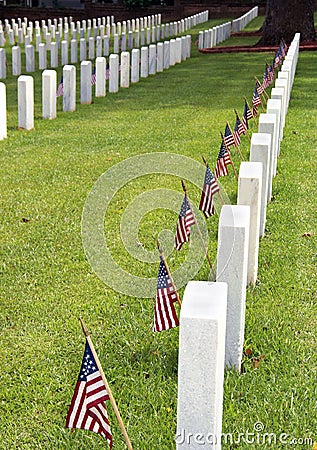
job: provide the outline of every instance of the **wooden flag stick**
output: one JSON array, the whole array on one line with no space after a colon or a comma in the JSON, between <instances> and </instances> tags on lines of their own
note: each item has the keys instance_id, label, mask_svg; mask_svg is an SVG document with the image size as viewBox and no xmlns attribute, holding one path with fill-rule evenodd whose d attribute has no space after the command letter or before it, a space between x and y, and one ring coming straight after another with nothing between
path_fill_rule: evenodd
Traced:
<instances>
[{"instance_id":1,"label":"wooden flag stick","mask_svg":"<svg viewBox=\"0 0 317 450\"><path fill-rule=\"evenodd\" d=\"M247 104L249 110L250 110L254 120L255 120L256 127L257 125L258 127L258 122L256 117L253 113L253 110L251 109L246 97L244 97L245 100Z\"/></svg>"},{"instance_id":2,"label":"wooden flag stick","mask_svg":"<svg viewBox=\"0 0 317 450\"><path fill-rule=\"evenodd\" d=\"M237 144L236 147L238 150L241 160L244 161L244 159L241 151L239 146ZM227 120L227 124L232 135L235 140L234 136L234 133L233 133L229 123L228 122Z\"/></svg>"},{"instance_id":3,"label":"wooden flag stick","mask_svg":"<svg viewBox=\"0 0 317 450\"><path fill-rule=\"evenodd\" d=\"M219 189L218 193L221 200L223 206L225 204L224 200L220 191L220 187L218 185ZM208 164L204 156L202 154L202 157L203 161L206 166L207 168L208 166ZM217 179L216 176L217 175L214 175L216 179Z\"/></svg>"},{"instance_id":4,"label":"wooden flag stick","mask_svg":"<svg viewBox=\"0 0 317 450\"><path fill-rule=\"evenodd\" d=\"M122 432L128 448L129 450L133 450L133 449L125 428L121 417L116 403L109 386L98 357L88 331L84 324L82 319L80 317L80 321L82 328L83 332L87 340L90 347L98 368L103 381L107 392L109 396L109 399L113 408Z\"/></svg>"},{"instance_id":5,"label":"wooden flag stick","mask_svg":"<svg viewBox=\"0 0 317 450\"><path fill-rule=\"evenodd\" d=\"M233 168L234 174L235 175L237 182L238 180L238 176L234 165L231 156L230 158L231 164ZM224 140L224 137L222 132L220 130L220 134L227 150L230 156L230 150Z\"/></svg>"},{"instance_id":6,"label":"wooden flag stick","mask_svg":"<svg viewBox=\"0 0 317 450\"><path fill-rule=\"evenodd\" d=\"M205 254L211 270L213 273L214 277L216 277L216 274L212 265L211 261L209 257L208 250L205 244L202 234L195 215L190 202L185 184L183 180L181 180L183 189L184 192L190 207L191 211L193 215L194 219L197 229Z\"/></svg>"},{"instance_id":7,"label":"wooden flag stick","mask_svg":"<svg viewBox=\"0 0 317 450\"><path fill-rule=\"evenodd\" d=\"M176 295L177 301L180 307L181 307L181 301L178 293L174 282L170 271L164 255L163 251L159 242L159 240L157 240L157 246L165 266L167 272L171 283L173 287L174 291Z\"/></svg>"},{"instance_id":8,"label":"wooden flag stick","mask_svg":"<svg viewBox=\"0 0 317 450\"><path fill-rule=\"evenodd\" d=\"M247 132L247 130L245 130L245 133L244 133L247 138L251 144L251 140ZM238 114L235 108L234 111L239 121L240 121L239 115Z\"/></svg>"}]
</instances>

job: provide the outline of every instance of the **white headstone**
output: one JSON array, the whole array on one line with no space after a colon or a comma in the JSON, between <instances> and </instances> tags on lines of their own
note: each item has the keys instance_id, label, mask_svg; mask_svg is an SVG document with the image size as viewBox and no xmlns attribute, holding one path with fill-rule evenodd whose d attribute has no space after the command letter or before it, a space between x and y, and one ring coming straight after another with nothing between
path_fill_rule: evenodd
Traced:
<instances>
[{"instance_id":1,"label":"white headstone","mask_svg":"<svg viewBox=\"0 0 317 450\"><path fill-rule=\"evenodd\" d=\"M268 99L267 104L267 108L266 112L269 114L276 114L277 124L277 147L276 145L277 157L278 157L280 153L280 149L281 129L280 131L281 125L281 110L282 106L281 101L280 99Z\"/></svg>"},{"instance_id":2,"label":"white headstone","mask_svg":"<svg viewBox=\"0 0 317 450\"><path fill-rule=\"evenodd\" d=\"M128 52L122 52L121 55L121 62L120 81L120 87L124 88L128 88L130 84L130 53Z\"/></svg>"},{"instance_id":3,"label":"white headstone","mask_svg":"<svg viewBox=\"0 0 317 450\"><path fill-rule=\"evenodd\" d=\"M57 78L55 70L44 70L42 73L42 117L45 119L56 119L56 80Z\"/></svg>"},{"instance_id":4,"label":"white headstone","mask_svg":"<svg viewBox=\"0 0 317 450\"><path fill-rule=\"evenodd\" d=\"M271 161L270 170L270 179L276 175L277 169L277 143L278 139L277 132L277 119L275 114L262 113L259 117L258 128L258 133L267 133L271 135L271 146L270 157ZM268 187L268 202L271 198L272 194L272 189L270 184Z\"/></svg>"},{"instance_id":5,"label":"white headstone","mask_svg":"<svg viewBox=\"0 0 317 450\"><path fill-rule=\"evenodd\" d=\"M81 38L80 41L80 61L86 60L87 58L87 49L86 40L83 38Z\"/></svg>"},{"instance_id":6,"label":"white headstone","mask_svg":"<svg viewBox=\"0 0 317 450\"><path fill-rule=\"evenodd\" d=\"M280 126L280 140L284 139L283 138L284 115L285 103L285 93L284 88L279 88L275 87L271 89L271 99L281 100L281 107Z\"/></svg>"},{"instance_id":7,"label":"white headstone","mask_svg":"<svg viewBox=\"0 0 317 450\"><path fill-rule=\"evenodd\" d=\"M109 37L107 36L105 36L103 40L103 44L104 48L103 53L104 56L109 56Z\"/></svg>"},{"instance_id":8,"label":"white headstone","mask_svg":"<svg viewBox=\"0 0 317 450\"><path fill-rule=\"evenodd\" d=\"M19 46L16 46L12 47L12 75L13 75L17 76L21 74L21 51Z\"/></svg>"},{"instance_id":9,"label":"white headstone","mask_svg":"<svg viewBox=\"0 0 317 450\"><path fill-rule=\"evenodd\" d=\"M0 82L0 140L4 140L7 136L7 121L6 100L6 86L4 83Z\"/></svg>"},{"instance_id":10,"label":"white headstone","mask_svg":"<svg viewBox=\"0 0 317 450\"><path fill-rule=\"evenodd\" d=\"M109 58L109 91L110 93L114 93L118 92L119 88L119 56L116 54L111 54Z\"/></svg>"},{"instance_id":11,"label":"white headstone","mask_svg":"<svg viewBox=\"0 0 317 450\"><path fill-rule=\"evenodd\" d=\"M18 126L23 129L30 130L34 128L34 85L33 76L21 75L18 79Z\"/></svg>"},{"instance_id":12,"label":"white headstone","mask_svg":"<svg viewBox=\"0 0 317 450\"><path fill-rule=\"evenodd\" d=\"M163 65L164 69L168 69L170 65L170 42L168 41L164 41L164 60Z\"/></svg>"},{"instance_id":13,"label":"white headstone","mask_svg":"<svg viewBox=\"0 0 317 450\"><path fill-rule=\"evenodd\" d=\"M239 372L241 367L244 339L245 317L246 287L247 281L248 259L249 232L250 222L250 206L224 205L221 210L219 222L218 235L217 270L217 281L228 283L227 322L225 357L225 365L229 368L234 368Z\"/></svg>"},{"instance_id":14,"label":"white headstone","mask_svg":"<svg viewBox=\"0 0 317 450\"><path fill-rule=\"evenodd\" d=\"M131 75L131 83L135 83L139 82L140 60L140 50L138 49L133 49L131 53L132 60Z\"/></svg>"},{"instance_id":15,"label":"white headstone","mask_svg":"<svg viewBox=\"0 0 317 450\"><path fill-rule=\"evenodd\" d=\"M282 129L284 128L285 124L285 120L287 112L288 106L288 87L287 80L282 78L277 78L275 81L275 87L283 89L284 92L283 97L282 112L283 110L282 119L282 123L281 125ZM272 94L270 98L274 98Z\"/></svg>"},{"instance_id":16,"label":"white headstone","mask_svg":"<svg viewBox=\"0 0 317 450\"><path fill-rule=\"evenodd\" d=\"M247 284L255 284L257 279L258 265L259 234L260 228L261 197L262 189L262 178L263 168L262 163L254 162L241 162L239 173L238 190L238 194L237 205L245 205L250 207L250 223L249 244L248 263Z\"/></svg>"},{"instance_id":17,"label":"white headstone","mask_svg":"<svg viewBox=\"0 0 317 450\"><path fill-rule=\"evenodd\" d=\"M95 96L97 97L104 97L106 94L106 58L104 57L97 57L95 62L96 64L96 75Z\"/></svg>"},{"instance_id":18,"label":"white headstone","mask_svg":"<svg viewBox=\"0 0 317 450\"><path fill-rule=\"evenodd\" d=\"M76 39L72 39L71 42L71 62L72 64L76 64L78 61L78 44Z\"/></svg>"},{"instance_id":19,"label":"white headstone","mask_svg":"<svg viewBox=\"0 0 317 450\"><path fill-rule=\"evenodd\" d=\"M145 78L148 77L149 55L148 57L148 47L146 46L142 47L141 48L141 78Z\"/></svg>"},{"instance_id":20,"label":"white headstone","mask_svg":"<svg viewBox=\"0 0 317 450\"><path fill-rule=\"evenodd\" d=\"M162 72L163 70L164 52L164 46L163 42L158 42L157 45L157 66L156 68L157 72Z\"/></svg>"},{"instance_id":21,"label":"white headstone","mask_svg":"<svg viewBox=\"0 0 317 450\"><path fill-rule=\"evenodd\" d=\"M91 61L82 61L81 64L80 90L80 100L81 104L91 104L92 100L92 82L91 84L92 76L92 66Z\"/></svg>"},{"instance_id":22,"label":"white headstone","mask_svg":"<svg viewBox=\"0 0 317 450\"><path fill-rule=\"evenodd\" d=\"M181 63L182 47L182 39L180 38L176 38L175 49L175 62L177 63Z\"/></svg>"},{"instance_id":23,"label":"white headstone","mask_svg":"<svg viewBox=\"0 0 317 450\"><path fill-rule=\"evenodd\" d=\"M119 38L118 34L115 34L113 37L113 52L117 54L118 52L119 54Z\"/></svg>"},{"instance_id":24,"label":"white headstone","mask_svg":"<svg viewBox=\"0 0 317 450\"><path fill-rule=\"evenodd\" d=\"M225 350L227 298L228 290L226 283L215 283L200 281L190 281L185 290L180 316L178 372L178 396L176 446L177 450L187 449L196 450L203 448L221 450L222 417Z\"/></svg>"},{"instance_id":25,"label":"white headstone","mask_svg":"<svg viewBox=\"0 0 317 450\"><path fill-rule=\"evenodd\" d=\"M174 39L172 39L168 42L170 42L170 66L174 66L176 62L176 40Z\"/></svg>"},{"instance_id":26,"label":"white headstone","mask_svg":"<svg viewBox=\"0 0 317 450\"><path fill-rule=\"evenodd\" d=\"M26 63L26 71L27 73L34 72L35 70L35 62L34 49L33 45L27 45L25 49Z\"/></svg>"},{"instance_id":27,"label":"white headstone","mask_svg":"<svg viewBox=\"0 0 317 450\"><path fill-rule=\"evenodd\" d=\"M39 46L39 69L42 70L46 69L47 67L47 55L46 44L42 43L40 43Z\"/></svg>"},{"instance_id":28,"label":"white headstone","mask_svg":"<svg viewBox=\"0 0 317 450\"><path fill-rule=\"evenodd\" d=\"M61 50L62 54L61 58L62 60L62 64L63 66L68 64L68 41L64 40L61 43Z\"/></svg>"},{"instance_id":29,"label":"white headstone","mask_svg":"<svg viewBox=\"0 0 317 450\"><path fill-rule=\"evenodd\" d=\"M54 68L58 67L58 47L56 42L52 42L50 48L50 67Z\"/></svg>"},{"instance_id":30,"label":"white headstone","mask_svg":"<svg viewBox=\"0 0 317 450\"><path fill-rule=\"evenodd\" d=\"M155 44L151 44L149 47L149 74L155 74L156 72L156 46Z\"/></svg>"},{"instance_id":31,"label":"white headstone","mask_svg":"<svg viewBox=\"0 0 317 450\"><path fill-rule=\"evenodd\" d=\"M6 54L5 49L0 48L0 79L5 79L6 77Z\"/></svg>"},{"instance_id":32,"label":"white headstone","mask_svg":"<svg viewBox=\"0 0 317 450\"><path fill-rule=\"evenodd\" d=\"M97 36L96 41L96 57L101 57L102 55L102 38L99 36Z\"/></svg>"},{"instance_id":33,"label":"white headstone","mask_svg":"<svg viewBox=\"0 0 317 450\"><path fill-rule=\"evenodd\" d=\"M64 86L63 95L63 112L70 112L75 111L76 107L76 67L72 65L65 65L63 68L63 88Z\"/></svg>"},{"instance_id":34,"label":"white headstone","mask_svg":"<svg viewBox=\"0 0 317 450\"><path fill-rule=\"evenodd\" d=\"M94 59L95 57L95 41L94 37L90 37L88 43L88 59Z\"/></svg>"},{"instance_id":35,"label":"white headstone","mask_svg":"<svg viewBox=\"0 0 317 450\"><path fill-rule=\"evenodd\" d=\"M126 33L124 33L126 32L122 33L121 38L121 51L126 51L127 46L127 42Z\"/></svg>"},{"instance_id":36,"label":"white headstone","mask_svg":"<svg viewBox=\"0 0 317 450\"><path fill-rule=\"evenodd\" d=\"M270 177L271 155L271 135L266 133L253 133L251 138L250 159L251 162L258 162L262 163L263 167L262 187L261 198L260 226L260 236L263 236L265 232L266 216L266 210L269 185L273 181L268 177Z\"/></svg>"}]
</instances>

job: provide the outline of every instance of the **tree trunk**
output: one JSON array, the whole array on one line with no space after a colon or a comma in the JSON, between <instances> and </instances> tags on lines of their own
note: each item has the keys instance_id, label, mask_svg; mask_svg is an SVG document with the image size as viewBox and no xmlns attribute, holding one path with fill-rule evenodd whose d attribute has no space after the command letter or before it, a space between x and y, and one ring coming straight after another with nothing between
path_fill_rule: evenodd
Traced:
<instances>
[{"instance_id":1,"label":"tree trunk","mask_svg":"<svg viewBox=\"0 0 317 450\"><path fill-rule=\"evenodd\" d=\"M290 43L294 37L295 33L299 32L301 36L301 41L316 41L316 36L314 26L314 0L292 0L288 1L282 0L267 0L266 13L266 18L263 27L263 35L257 45L279 45L282 38L288 43Z\"/></svg>"}]
</instances>

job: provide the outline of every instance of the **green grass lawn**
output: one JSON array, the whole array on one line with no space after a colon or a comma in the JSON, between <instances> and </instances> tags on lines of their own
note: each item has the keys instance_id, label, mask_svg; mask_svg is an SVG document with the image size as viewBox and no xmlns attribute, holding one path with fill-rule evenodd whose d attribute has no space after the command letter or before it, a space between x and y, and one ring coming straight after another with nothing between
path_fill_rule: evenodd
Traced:
<instances>
[{"instance_id":1,"label":"green grass lawn","mask_svg":"<svg viewBox=\"0 0 317 450\"><path fill-rule=\"evenodd\" d=\"M41 73L35 73L35 130L17 130L16 78L11 76L6 81L8 97L8 138L0 142L1 174L1 292L0 327L3 364L0 379L0 449L87 450L106 448L105 440L94 433L78 430L73 434L64 425L84 350L84 337L77 317L82 317L88 328L134 447L141 450L168 450L175 448L174 435L176 430L178 329L156 334L152 333L154 291L152 299L131 297L112 290L97 277L88 262L82 244L81 230L82 212L88 195L98 178L116 164L136 155L158 152L176 153L200 162L203 153L213 167L220 145L220 131L224 131L226 119L234 126L234 107L242 114L245 95L251 100L255 75L261 77L267 59L271 60L271 54L200 54L194 46L191 59L117 93L97 99L90 106L78 105L75 113L63 113L59 99L57 120L49 121L41 119ZM317 55L313 52L302 52L299 58L278 164L278 172L273 185L273 201L268 205L266 232L260 243L258 282L247 293L245 351L242 375L226 370L225 377L223 433L253 432L255 422L262 422L267 433L317 441L317 337L316 152L317 144L316 129ZM116 194L105 217L106 239L113 256L122 266L139 276L157 277L158 261L146 263L133 258L125 249L120 238L120 218L130 202L146 191L165 188L181 193L180 177L155 173L132 180ZM174 233L177 217L176 212L159 209L144 216L139 225L139 239L147 250L155 252L157 235L165 227ZM216 256L218 219L217 215L208 220L209 249L212 260ZM232 173L220 181L231 203L236 203L237 185ZM107 405L116 449L126 448L112 409ZM312 444L278 443L261 445L263 449L312 449ZM168 259L172 272L180 266L189 250L187 244L179 255L172 251ZM259 444L223 444L224 449L259 449ZM199 203L200 190L189 181L188 188L193 203ZM207 280L210 272L205 261L195 278L199 280ZM248 160L249 144L245 138L240 149ZM235 152L232 158L238 170L240 160ZM193 30L193 42L197 37L200 27Z\"/></svg>"}]
</instances>

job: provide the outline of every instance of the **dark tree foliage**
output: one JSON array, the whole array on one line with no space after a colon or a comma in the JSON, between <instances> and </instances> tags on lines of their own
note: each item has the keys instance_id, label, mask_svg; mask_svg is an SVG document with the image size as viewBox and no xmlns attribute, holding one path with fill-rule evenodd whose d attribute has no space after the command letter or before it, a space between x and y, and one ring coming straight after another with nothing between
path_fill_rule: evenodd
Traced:
<instances>
[{"instance_id":1,"label":"dark tree foliage","mask_svg":"<svg viewBox=\"0 0 317 450\"><path fill-rule=\"evenodd\" d=\"M301 41L316 41L316 36L314 26L314 0L292 0L288 1L282 0L267 0L266 13L266 18L263 27L263 33L258 45L278 45L283 37L286 42L290 43L297 32L301 33Z\"/></svg>"}]
</instances>

